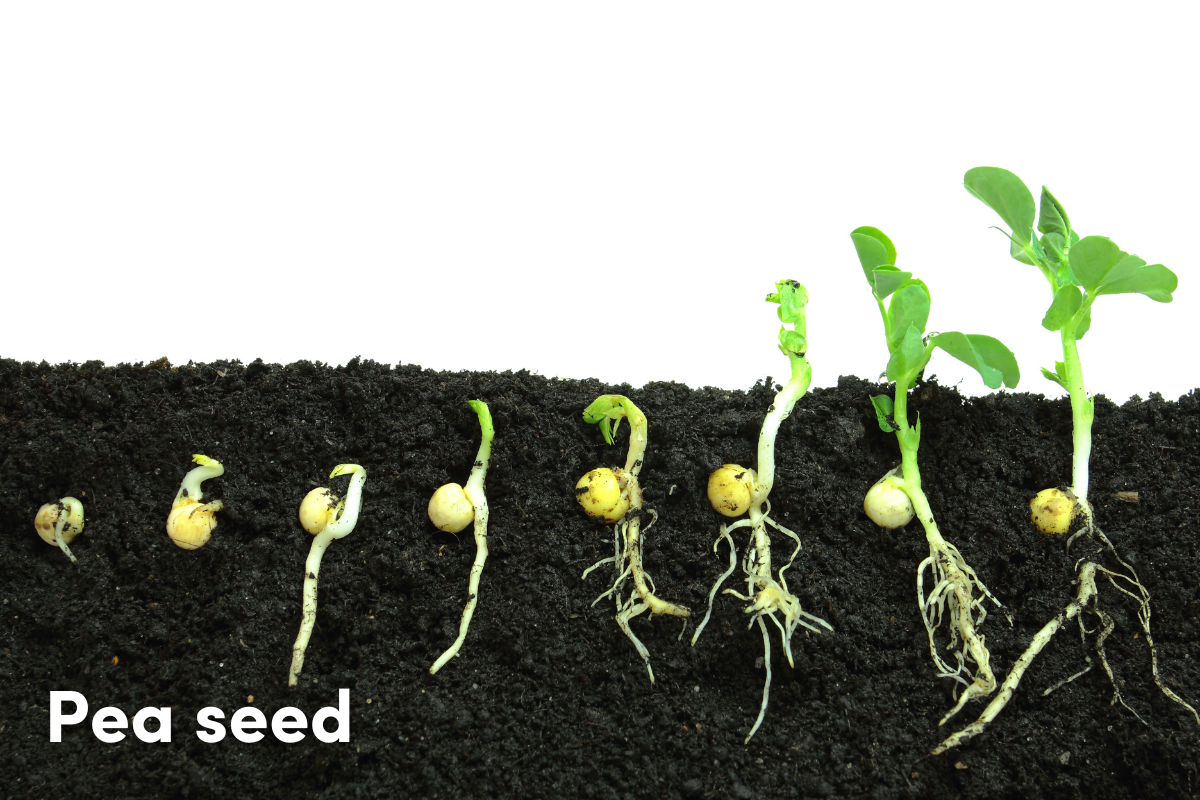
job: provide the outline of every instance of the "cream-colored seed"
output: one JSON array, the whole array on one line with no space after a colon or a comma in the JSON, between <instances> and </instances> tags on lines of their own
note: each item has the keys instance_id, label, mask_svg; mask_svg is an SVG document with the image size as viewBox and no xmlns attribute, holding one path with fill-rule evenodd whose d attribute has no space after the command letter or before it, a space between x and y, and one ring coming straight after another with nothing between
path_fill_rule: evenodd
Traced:
<instances>
[{"instance_id":1,"label":"cream-colored seed","mask_svg":"<svg viewBox=\"0 0 1200 800\"><path fill-rule=\"evenodd\" d=\"M320 487L309 492L301 503L299 510L299 520L302 526L308 533L315 535L321 532L331 521L338 499L328 488Z\"/></svg>"},{"instance_id":2,"label":"cream-colored seed","mask_svg":"<svg viewBox=\"0 0 1200 800\"><path fill-rule=\"evenodd\" d=\"M1030 501L1031 519L1040 531L1045 534L1062 535L1067 533L1079 507L1076 500L1061 489L1054 488L1041 491Z\"/></svg>"},{"instance_id":3,"label":"cream-colored seed","mask_svg":"<svg viewBox=\"0 0 1200 800\"><path fill-rule=\"evenodd\" d=\"M884 478L871 487L864 498L864 510L870 519L879 526L890 529L900 528L908 524L914 516L914 510L910 499L903 491Z\"/></svg>"},{"instance_id":4,"label":"cream-colored seed","mask_svg":"<svg viewBox=\"0 0 1200 800\"><path fill-rule=\"evenodd\" d=\"M441 530L452 533L460 532L474 520L474 507L466 496L462 486L455 483L449 483L436 490L430 500L428 507L428 515L435 526Z\"/></svg>"},{"instance_id":5,"label":"cream-colored seed","mask_svg":"<svg viewBox=\"0 0 1200 800\"><path fill-rule=\"evenodd\" d=\"M715 510L726 517L736 517L748 511L753 495L755 475L754 471L735 464L725 464L710 475L707 490L708 499Z\"/></svg>"},{"instance_id":6,"label":"cream-colored seed","mask_svg":"<svg viewBox=\"0 0 1200 800\"><path fill-rule=\"evenodd\" d=\"M217 523L215 512L223 508L223 503L218 500L210 503L186 502L176 507L170 512L167 523L167 532L172 541L182 549L193 550L203 546L208 542Z\"/></svg>"},{"instance_id":7,"label":"cream-colored seed","mask_svg":"<svg viewBox=\"0 0 1200 800\"><path fill-rule=\"evenodd\" d=\"M39 536L47 543L56 546L55 531L56 524L59 520L60 508L59 504L43 504L35 517L35 528ZM76 525L69 522L64 526L62 537L65 543L70 544L83 528L82 524Z\"/></svg>"},{"instance_id":8,"label":"cream-colored seed","mask_svg":"<svg viewBox=\"0 0 1200 800\"><path fill-rule=\"evenodd\" d=\"M629 497L622 492L621 480L615 471L607 468L599 468L587 472L576 484L576 498L589 516L601 518L609 522L616 522L625 516L630 506Z\"/></svg>"}]
</instances>

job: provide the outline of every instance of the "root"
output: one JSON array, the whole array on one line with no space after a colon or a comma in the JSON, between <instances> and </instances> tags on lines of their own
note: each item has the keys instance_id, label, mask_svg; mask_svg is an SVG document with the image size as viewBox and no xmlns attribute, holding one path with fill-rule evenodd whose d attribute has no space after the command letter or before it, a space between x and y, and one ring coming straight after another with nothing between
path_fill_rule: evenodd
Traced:
<instances>
[{"instance_id":1,"label":"root","mask_svg":"<svg viewBox=\"0 0 1200 800\"><path fill-rule=\"evenodd\" d=\"M942 539L937 546L931 544L931 554L918 566L917 579L918 603L929 640L932 659L940 677L953 679L964 687L955 706L939 721L940 726L960 711L970 699L989 696L996 688L996 680L990 666L990 656L985 644L985 637L975 631L986 619L985 598L1001 605L967 564L955 546ZM949 624L950 640L946 650L955 650L956 664L952 667L939 653L934 634L944 620ZM924 591L924 575L927 567L936 582L927 596ZM967 665L968 659L976 664L974 673ZM972 597L976 587L982 596Z\"/></svg>"},{"instance_id":2,"label":"root","mask_svg":"<svg viewBox=\"0 0 1200 800\"><path fill-rule=\"evenodd\" d=\"M1125 702L1106 655L1104 644L1114 627L1112 617L1099 606L1099 596L1095 581L1097 573L1106 578L1113 587L1137 603L1139 620L1150 651L1152 672L1155 683L1166 696L1188 710L1200 725L1200 716L1195 709L1164 684L1158 671L1157 652L1150 630L1150 596L1131 565L1121 559L1110 540L1094 523L1088 512L1086 526L1072 537L1068 544L1083 533L1097 537L1127 573L1110 570L1090 560L1103 552L1103 548L1077 562L1079 588L1076 599L1039 631L1016 663L996 696L976 721L943 741L931 754L936 755L961 744L982 732L1008 703L1028 667L1065 621L1079 616L1081 641L1086 642L1087 633L1098 633L1094 646L1101 665L1113 687L1113 696L1109 705L1119 703L1145 725L1145 720ZM1042 692L1043 697L1090 671L1094 666L1089 655L1085 669L1058 682ZM1087 631L1083 623L1083 611L1093 612L1101 624L1097 631ZM1123 581L1136 592L1120 584L1118 580Z\"/></svg>"},{"instance_id":3,"label":"root","mask_svg":"<svg viewBox=\"0 0 1200 800\"><path fill-rule=\"evenodd\" d=\"M602 559L585 570L581 576L582 581L594 570L607 563L613 563L617 574L612 585L592 602L592 606L611 595L615 601L617 624L630 640L645 664L651 684L655 681L648 650L633 632L629 622L635 617L648 611L653 615L672 615L686 618L690 616L688 609L662 600L655 595L652 579L643 570L641 557L645 534L657 519L656 512L650 510L651 519L645 530L640 530L640 517L635 513L614 525L614 556ZM624 594L626 580L631 577L634 581L634 586L626 598Z\"/></svg>"},{"instance_id":4,"label":"root","mask_svg":"<svg viewBox=\"0 0 1200 800\"><path fill-rule=\"evenodd\" d=\"M743 560L742 567L747 583L747 594L728 588L722 592L750 604L743 610L751 616L748 627L752 628L757 621L764 638L764 660L766 672L762 703L758 717L745 741L747 743L760 726L765 716L771 679L771 650L768 630L763 619L768 616L779 630L783 648L790 666L795 667L790 641L798 626L815 633L832 632L833 628L824 620L803 610L798 598L788 590L784 574L800 551L801 543L797 534L769 518L769 505L764 501L766 512L752 506L750 518L741 520L729 526L722 525L714 547L714 553L723 539L730 547L730 567L719 577L710 591L708 611L692 637L693 647L711 616L713 599L723 583L733 572L737 564L735 544L728 532L736 528L750 526L753 531L751 543ZM771 575L770 558L770 544L766 532L767 524L795 540L796 545L788 562L778 570L778 581Z\"/></svg>"}]
</instances>

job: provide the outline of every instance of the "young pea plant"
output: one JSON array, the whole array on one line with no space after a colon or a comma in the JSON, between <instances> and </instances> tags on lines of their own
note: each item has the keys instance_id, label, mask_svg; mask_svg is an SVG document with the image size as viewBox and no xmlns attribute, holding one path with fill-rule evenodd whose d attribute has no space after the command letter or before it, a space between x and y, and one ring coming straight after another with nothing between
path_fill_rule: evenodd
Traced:
<instances>
[{"instance_id":1,"label":"young pea plant","mask_svg":"<svg viewBox=\"0 0 1200 800\"><path fill-rule=\"evenodd\" d=\"M82 503L74 497L63 497L58 503L42 505L35 517L35 528L40 537L48 544L57 545L73 564L78 562L67 545L84 529L84 515Z\"/></svg>"},{"instance_id":2,"label":"young pea plant","mask_svg":"<svg viewBox=\"0 0 1200 800\"><path fill-rule=\"evenodd\" d=\"M801 549L799 535L771 519L768 497L774 482L774 454L775 442L782 422L789 417L796 403L807 391L811 381L811 367L806 358L807 351L805 307L808 297L805 288L796 281L787 280L776 283L776 291L766 297L767 302L779 304L778 315L782 323L779 333L779 349L790 359L791 377L775 398L764 420L758 443L758 471L728 463L712 473L708 485L708 498L716 511L732 519L748 512L748 517L728 525L722 523L713 548L715 553L722 539L730 545L730 567L718 579L710 592L708 610L692 638L693 647L711 616L713 599L722 584L736 568L736 547L729 531L750 526L751 540L742 565L747 584L746 595L729 588L723 592L751 604L744 611L751 615L750 627L757 622L763 636L766 674L760 712L744 743L749 742L762 723L767 707L772 674L770 637L763 617L770 618L780 632L782 644L790 665L794 667L791 639L796 627L801 626L815 633L834 630L827 622L804 611L798 599L788 588L784 575ZM777 581L773 576L768 525L790 537L796 545L787 563L779 569Z\"/></svg>"},{"instance_id":3,"label":"young pea plant","mask_svg":"<svg viewBox=\"0 0 1200 800\"><path fill-rule=\"evenodd\" d=\"M366 479L366 469L356 464L342 464L334 468L329 478L350 474L351 478L346 497L341 501L325 487L313 489L302 501L299 511L299 520L303 528L314 537L305 566L301 624L293 649L293 656L289 671L288 686L296 686L303 667L305 654L314 626L317 607L318 576L323 555L332 541L346 536L354 529L360 512L363 487Z\"/></svg>"},{"instance_id":4,"label":"young pea plant","mask_svg":"<svg viewBox=\"0 0 1200 800\"><path fill-rule=\"evenodd\" d=\"M172 541L182 549L193 550L203 546L208 542L217 523L215 513L224 507L221 499L202 504L203 494L200 486L203 481L224 475L224 467L216 460L197 453L191 458L198 466L188 472L174 501L166 525L167 532Z\"/></svg>"},{"instance_id":5,"label":"young pea plant","mask_svg":"<svg viewBox=\"0 0 1200 800\"><path fill-rule=\"evenodd\" d=\"M999 341L988 336L955 332L924 334L930 310L930 294L924 283L896 267L896 249L888 237L875 227L860 227L850 234L883 319L889 353L886 375L894 384L894 399L885 395L871 397L881 430L896 434L902 457L901 466L885 475L867 493L863 509L876 524L890 529L905 526L915 514L924 528L930 552L917 569L917 600L927 632L931 655L939 676L952 679L962 686L957 703L938 723L942 725L972 699L992 694L996 685L984 636L977 631L986 618L985 598L1001 606L955 547L941 534L924 492L917 457L921 431L920 419L911 427L907 411L908 391L923 373L935 349L939 348L976 370L989 388L1016 387L1020 377L1015 355ZM934 632L945 621L949 629L948 650L953 650L956 663L952 666L942 657ZM930 570L933 588L925 592L925 571Z\"/></svg>"},{"instance_id":6,"label":"young pea plant","mask_svg":"<svg viewBox=\"0 0 1200 800\"><path fill-rule=\"evenodd\" d=\"M434 674L459 652L465 640L472 617L477 604L480 579L488 555L487 526L489 511L484 488L494 431L490 410L484 401L473 400L467 402L478 416L481 432L481 442L466 487L453 483L442 486L432 495L428 508L429 517L436 527L446 532L457 533L473 521L477 553L469 576L468 597L460 623L459 633L455 641L431 666L429 674Z\"/></svg>"},{"instance_id":7,"label":"young pea plant","mask_svg":"<svg viewBox=\"0 0 1200 800\"><path fill-rule=\"evenodd\" d=\"M585 474L577 483L575 495L587 514L614 523L614 556L602 559L583 572L581 580L604 563L614 563L616 577L611 587L593 601L592 606L611 594L615 600L618 625L631 641L646 665L651 683L655 681L647 649L632 631L629 620L647 611L654 615L666 615L687 618L691 614L687 608L656 597L653 581L643 568L643 550L645 534L657 518L656 512L649 510L650 520L645 529L640 528L643 502L638 479L647 444L647 418L627 397L620 395L602 395L583 411L583 420L590 424L599 423L602 436L608 444L613 444L613 435L622 418L628 419L630 429L630 441L625 469L598 468ZM623 597L624 581L633 577L634 587L627 599Z\"/></svg>"},{"instance_id":8,"label":"young pea plant","mask_svg":"<svg viewBox=\"0 0 1200 800\"><path fill-rule=\"evenodd\" d=\"M1082 534L1094 549L1077 562L1076 598L1038 632L977 721L943 741L933 753L943 752L982 732L1011 699L1030 664L1065 622L1078 617L1082 638L1085 632L1082 613L1088 611L1100 621L1094 649L1114 689L1112 703L1119 703L1141 719L1124 701L1105 654L1104 642L1115 626L1111 616L1100 607L1096 577L1106 578L1113 587L1134 600L1150 654L1153 679L1166 696L1190 710L1200 725L1200 714L1163 683L1158 672L1157 654L1150 630L1150 595L1131 565L1120 557L1109 538L1096 524L1093 508L1088 499L1090 454L1094 404L1085 387L1077 344L1090 328L1093 302L1103 295L1139 293L1161 303L1169 303L1177 286L1177 275L1161 264L1148 265L1142 258L1125 252L1109 239L1101 236L1080 237L1072 228L1064 206L1043 186L1039 211L1027 186L1013 173L993 166L969 169L963 180L968 191L998 213L1009 228L1010 256L1039 270L1050 286L1051 302L1042 321L1043 328L1060 334L1063 358L1052 371L1042 368L1042 374L1068 392L1072 410L1073 432L1072 484L1067 490L1052 488L1041 491L1031 502L1032 520L1044 534L1066 534L1073 520L1082 516L1082 527L1066 541L1066 550ZM1090 655L1087 668L1045 691L1043 695L1091 670ZM1106 550L1117 565L1113 570L1100 563Z\"/></svg>"}]
</instances>

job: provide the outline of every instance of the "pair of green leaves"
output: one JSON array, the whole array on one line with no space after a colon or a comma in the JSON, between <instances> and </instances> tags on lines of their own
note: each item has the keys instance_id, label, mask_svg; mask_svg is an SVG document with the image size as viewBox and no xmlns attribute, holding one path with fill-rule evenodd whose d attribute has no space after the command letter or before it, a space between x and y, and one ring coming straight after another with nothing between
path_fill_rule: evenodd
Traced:
<instances>
[{"instance_id":1,"label":"pair of green leaves","mask_svg":"<svg viewBox=\"0 0 1200 800\"><path fill-rule=\"evenodd\" d=\"M1035 206L1032 193L1020 178L1007 170L994 167L976 167L963 176L966 189L996 212L1011 230L1011 254L1017 260L1040 267L1055 280L1056 295L1042 322L1047 329L1058 332L1074 321L1076 338L1082 338L1090 326L1090 306L1095 297L1107 294L1141 293L1158 302L1170 302L1178 280L1173 272L1161 264L1149 265L1140 257L1126 253L1108 238L1099 236L1080 237L1073 231L1065 208L1046 188L1042 188L1040 211ZM1035 239L1032 234L1035 216L1041 239Z\"/></svg>"},{"instance_id":2,"label":"pair of green leaves","mask_svg":"<svg viewBox=\"0 0 1200 800\"><path fill-rule=\"evenodd\" d=\"M924 335L930 311L930 295L925 283L896 267L896 250L890 239L876 227L864 226L852 231L851 236L866 278L883 314L890 356L887 371L888 380L912 382L920 375L936 346L976 370L989 388L996 389L1003 384L1013 389L1019 381L1019 368L1011 351L993 337L955 332L936 334L925 340ZM884 300L890 296L891 300L885 309Z\"/></svg>"},{"instance_id":3,"label":"pair of green leaves","mask_svg":"<svg viewBox=\"0 0 1200 800\"><path fill-rule=\"evenodd\" d=\"M583 420L589 424L599 424L602 435L606 443L611 445L614 441L613 436L622 418L628 417L631 421L631 427L636 420L644 422L644 415L628 398L622 395L603 395L598 398L583 411Z\"/></svg>"},{"instance_id":4,"label":"pair of green leaves","mask_svg":"<svg viewBox=\"0 0 1200 800\"><path fill-rule=\"evenodd\" d=\"M793 325L793 331L781 326L779 333L779 348L785 355L803 357L807 351L805 306L808 301L808 292L799 282L792 280L784 280L776 283L776 292L769 294L765 301L779 304L777 311L781 323Z\"/></svg>"}]
</instances>

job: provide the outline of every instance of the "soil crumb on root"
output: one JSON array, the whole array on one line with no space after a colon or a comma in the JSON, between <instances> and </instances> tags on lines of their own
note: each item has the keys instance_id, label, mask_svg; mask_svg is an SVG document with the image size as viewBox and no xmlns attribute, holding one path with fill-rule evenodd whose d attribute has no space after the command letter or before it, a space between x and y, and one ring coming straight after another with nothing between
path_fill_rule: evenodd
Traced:
<instances>
[{"instance_id":1,"label":"soil crumb on root","mask_svg":"<svg viewBox=\"0 0 1200 800\"><path fill-rule=\"evenodd\" d=\"M708 474L725 462L754 467L758 432L774 394L769 378L742 393L654 382L641 389L517 373L448 373L355 360L343 368L317 364L39 365L0 360L0 783L11 796L104 797L318 794L324 797L1018 797L1182 797L1200 792L1200 727L1156 688L1134 607L1111 593L1107 608L1117 625L1105 646L1124 698L1149 724L1110 704L1111 685L1098 669L1042 698L1041 691L1083 668L1088 654L1073 627L1046 648L989 732L942 757L924 757L948 732L936 724L952 703L952 684L935 676L915 598L915 568L928 551L919 530L879 530L861 511L864 492L900 459L894 437L879 431L869 397L882 387L853 377L805 396L779 431L771 514L804 540L787 582L805 608L831 622L833 635L796 634L794 670L775 649L769 715L749 746L741 745L762 700L761 634L746 628L742 601L718 595L710 624L694 649L674 619L637 617L631 625L655 657L655 685L604 603L590 606L604 580L579 581L583 568L612 553L612 526L583 514L574 484L590 468L623 464L628 427L610 447L580 413L600 393L626 394L649 419L649 444L639 482L656 519L644 555L659 594L697 610L728 559L711 548L722 520L705 499ZM1071 478L1069 402L1009 392L972 400L930 381L915 388L910 404L921 419L923 484L941 528L1013 617L991 612L982 628L1000 679L1037 630L1073 598L1073 559L1030 523L1030 498ZM1097 397L1091 481L1098 522L1150 590L1160 666L1166 684L1195 705L1200 690L1200 394L1174 401L1134 399L1119 407ZM480 432L469 398L489 403L496 431L487 483L490 555L466 647L434 677L427 669L456 636L475 544L434 528L425 513L432 490L470 473ZM296 519L300 501L317 485L343 494L345 481L326 477L338 463L359 463L369 472L358 526L322 561L317 622L297 689L286 686L310 538ZM194 452L220 460L226 471L204 488L225 503L210 542L189 553L167 539L164 522ZM275 710L336 707L340 688L350 689L351 742L279 742L268 729ZM90 715L103 708L172 707L172 742L102 744L91 734ZM269 722L262 743L205 743L196 736L199 709L216 705L229 718L252 697ZM83 502L88 526L71 544L76 566L33 531L37 508L69 495ZM88 721L65 728L61 745L48 743L51 690L80 691L90 704Z\"/></svg>"}]
</instances>

